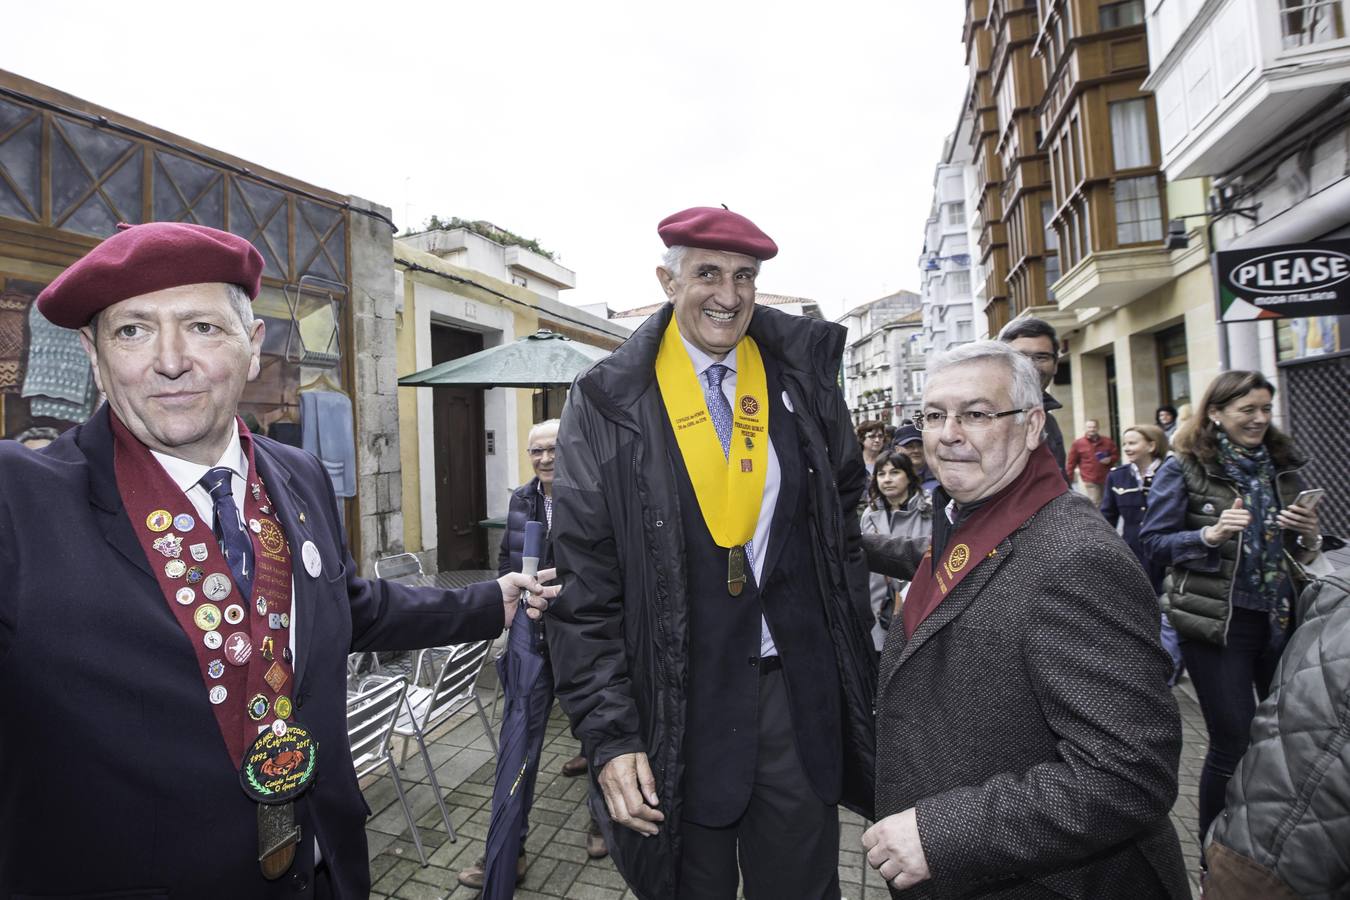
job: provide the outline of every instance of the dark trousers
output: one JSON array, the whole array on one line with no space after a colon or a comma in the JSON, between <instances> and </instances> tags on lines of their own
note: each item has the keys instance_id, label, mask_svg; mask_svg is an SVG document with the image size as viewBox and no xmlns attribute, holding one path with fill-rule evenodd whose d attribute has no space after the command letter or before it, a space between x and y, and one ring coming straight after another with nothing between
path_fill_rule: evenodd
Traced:
<instances>
[{"instance_id":1,"label":"dark trousers","mask_svg":"<svg viewBox=\"0 0 1350 900\"><path fill-rule=\"evenodd\" d=\"M759 688L758 751L754 785L748 807L739 820L726 827L705 827L686 821L681 826L682 849L679 900L735 900L739 876L744 878L744 896L749 900L792 897L807 900L841 897L838 879L839 830L837 807L823 803L811 788L796 749L784 677L780 669L761 675Z\"/></svg>"},{"instance_id":2,"label":"dark trousers","mask_svg":"<svg viewBox=\"0 0 1350 900\"><path fill-rule=\"evenodd\" d=\"M1201 774L1199 790L1199 837L1202 845L1211 823L1223 811L1227 785L1239 761L1249 745L1249 734L1257 702L1268 695L1283 643L1282 637L1271 633L1270 616L1266 613L1235 607L1232 611L1226 646L1188 639L1180 640L1181 651L1198 697L1208 733L1209 746Z\"/></svg>"}]
</instances>

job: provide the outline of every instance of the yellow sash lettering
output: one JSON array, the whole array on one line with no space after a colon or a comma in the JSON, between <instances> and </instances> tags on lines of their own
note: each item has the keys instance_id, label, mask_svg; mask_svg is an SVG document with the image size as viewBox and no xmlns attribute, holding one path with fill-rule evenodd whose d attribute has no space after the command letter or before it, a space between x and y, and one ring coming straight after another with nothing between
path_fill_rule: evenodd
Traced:
<instances>
[{"instance_id":1,"label":"yellow sash lettering","mask_svg":"<svg viewBox=\"0 0 1350 900\"><path fill-rule=\"evenodd\" d=\"M682 343L676 320L672 318L665 332L655 365L658 385L705 522L717 546L728 547L742 546L753 537L763 495L767 467L768 423L767 381L760 350L748 335L737 344L737 398L732 404L733 424L729 452L724 454L704 398L704 388Z\"/></svg>"}]
</instances>

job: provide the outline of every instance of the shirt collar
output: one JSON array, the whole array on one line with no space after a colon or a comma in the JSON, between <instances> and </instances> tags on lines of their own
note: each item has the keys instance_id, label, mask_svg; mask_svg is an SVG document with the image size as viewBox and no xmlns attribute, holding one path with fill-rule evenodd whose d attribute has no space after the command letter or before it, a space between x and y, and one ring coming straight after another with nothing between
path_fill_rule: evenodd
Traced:
<instances>
[{"instance_id":1,"label":"shirt collar","mask_svg":"<svg viewBox=\"0 0 1350 900\"><path fill-rule=\"evenodd\" d=\"M238 424L236 420L232 424L231 436L221 456L213 466L206 466L153 450L149 451L176 484L185 494L196 485L211 468L222 467L229 468L239 478L241 483L247 479L247 461L243 452L238 430Z\"/></svg>"},{"instance_id":2,"label":"shirt collar","mask_svg":"<svg viewBox=\"0 0 1350 900\"><path fill-rule=\"evenodd\" d=\"M720 361L716 360L700 348L690 342L681 333L680 338L693 364L696 374L701 379L708 368L715 364L720 364L724 366L732 373L736 373L736 359L737 351L735 347Z\"/></svg>"}]
</instances>

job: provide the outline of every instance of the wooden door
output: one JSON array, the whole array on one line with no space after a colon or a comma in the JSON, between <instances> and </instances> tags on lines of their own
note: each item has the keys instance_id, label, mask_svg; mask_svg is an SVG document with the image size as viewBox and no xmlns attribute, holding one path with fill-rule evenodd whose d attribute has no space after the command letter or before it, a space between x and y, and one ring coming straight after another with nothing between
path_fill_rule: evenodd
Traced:
<instances>
[{"instance_id":1,"label":"wooden door","mask_svg":"<svg viewBox=\"0 0 1350 900\"><path fill-rule=\"evenodd\" d=\"M484 400L482 390L435 386L433 391L436 497L438 536L438 566L441 571L488 568L485 534L478 524L486 515ZM432 326L432 358L435 365L483 350L481 334L440 326Z\"/></svg>"}]
</instances>

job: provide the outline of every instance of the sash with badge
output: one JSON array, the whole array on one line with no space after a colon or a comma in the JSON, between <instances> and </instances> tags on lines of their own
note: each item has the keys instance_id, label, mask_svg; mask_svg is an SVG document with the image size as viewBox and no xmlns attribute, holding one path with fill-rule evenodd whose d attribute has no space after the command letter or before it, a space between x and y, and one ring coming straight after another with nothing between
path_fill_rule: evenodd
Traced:
<instances>
[{"instance_id":1,"label":"sash with badge","mask_svg":"<svg viewBox=\"0 0 1350 900\"><path fill-rule=\"evenodd\" d=\"M745 546L753 537L760 510L767 471L768 433L767 377L758 345L747 334L737 345L737 402L732 405L733 419L729 449L725 453L705 401L703 386L681 339L677 320L672 317L663 337L654 368L665 409L675 433L677 444L689 474L702 516L716 545L729 549L727 583L729 595L739 597L748 578Z\"/></svg>"},{"instance_id":2,"label":"sash with badge","mask_svg":"<svg viewBox=\"0 0 1350 900\"><path fill-rule=\"evenodd\" d=\"M251 435L240 421L238 433L249 465L243 514L253 549L254 571L251 596L242 595L210 524L196 519L191 501L140 442L112 415L117 483L123 504L169 607L194 648L204 685L230 758L238 767L241 790L258 804L259 862L264 878L277 879L290 868L302 831L295 821L293 800L313 785L317 763L317 745L307 729L294 721L294 676L291 646L292 555L273 503L256 471ZM314 546L306 541L306 567Z\"/></svg>"},{"instance_id":3,"label":"sash with badge","mask_svg":"<svg viewBox=\"0 0 1350 900\"><path fill-rule=\"evenodd\" d=\"M1030 453L1026 467L1016 479L977 510L952 533L942 559L935 565L931 547L925 554L913 577L901 614L906 640L910 638L921 623L956 586L986 559L996 556L998 545L1049 502L1069 490L1060 470L1046 445L1042 444Z\"/></svg>"}]
</instances>

